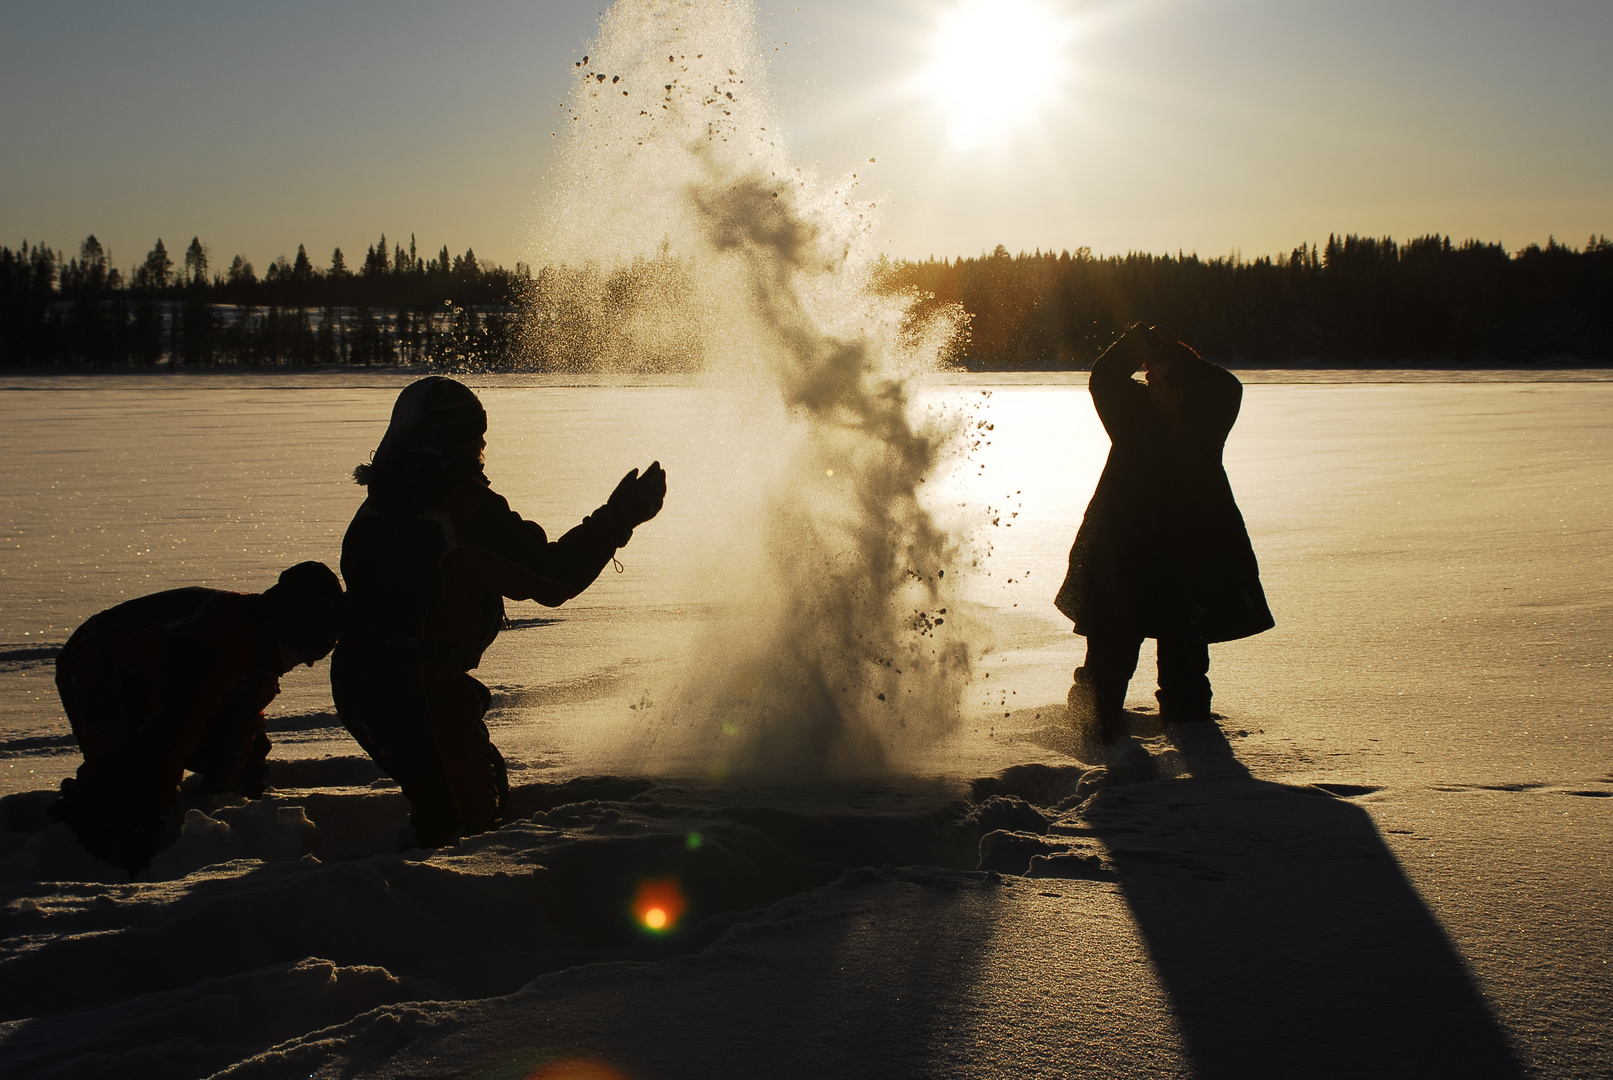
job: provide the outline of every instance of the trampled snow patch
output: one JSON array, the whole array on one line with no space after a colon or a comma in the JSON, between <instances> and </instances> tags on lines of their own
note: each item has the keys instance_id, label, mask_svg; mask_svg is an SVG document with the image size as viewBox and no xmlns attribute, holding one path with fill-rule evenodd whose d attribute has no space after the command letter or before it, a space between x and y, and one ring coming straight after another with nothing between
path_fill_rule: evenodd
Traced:
<instances>
[{"instance_id":1,"label":"trampled snow patch","mask_svg":"<svg viewBox=\"0 0 1613 1080\"><path fill-rule=\"evenodd\" d=\"M1022 797L1072 790L1086 771L1042 766L980 781L978 796L956 782L893 779L868 788L755 791L621 776L519 786L511 799L519 821L446 850L366 854L353 837L397 842L407 808L396 792L328 789L186 808L177 837L136 881L82 853L70 831L42 816L48 792L9 797L4 805L7 828L35 828L0 867L10 882L0 914L0 1042L7 1048L0 1075L90 1075L107 1070L198 1077L369 1010L404 1002L474 1000L512 993L535 978L601 962L663 963L703 953L747 924L779 924L784 908L839 880L883 866L931 866L904 879L928 884L975 873L994 836L1036 837L1040 854L1071 850L1064 839L1040 840L1053 816ZM671 921L651 929L641 915L646 888L675 901ZM379 1016L359 1024L367 1041L392 1022ZM61 972L95 972L94 977L62 979Z\"/></svg>"},{"instance_id":2,"label":"trampled snow patch","mask_svg":"<svg viewBox=\"0 0 1613 1080\"><path fill-rule=\"evenodd\" d=\"M178 841L157 854L148 870L140 875L143 880L176 880L206 866L238 860L281 862L316 854L324 848L322 837L302 807L281 805L260 800L218 809L209 814L193 807L185 813Z\"/></svg>"},{"instance_id":3,"label":"trampled snow patch","mask_svg":"<svg viewBox=\"0 0 1613 1080\"><path fill-rule=\"evenodd\" d=\"M1391 1074L1401 1066L1478 1076L1519 1077L1518 1057L1458 953L1362 805L1403 796L1373 784L1283 785L1249 776L1216 726L1145 736L1160 778L1133 784L1086 765L1021 764L968 783L901 778L830 788L755 788L619 775L518 786L512 824L447 850L366 854L352 838L395 836L407 810L397 792L352 788L279 793L257 804L195 808L150 880L127 883L17 881L0 892L0 1075L278 1076L527 1075L560 1062L590 1062L623 1075L719 1076L929 1073L1102 1076ZM1605 805L1572 795L1595 786L1440 792L1439 796ZM1 805L8 828L40 823L38 796ZM16 850L66 850L73 842L41 826Z\"/></svg>"}]
</instances>

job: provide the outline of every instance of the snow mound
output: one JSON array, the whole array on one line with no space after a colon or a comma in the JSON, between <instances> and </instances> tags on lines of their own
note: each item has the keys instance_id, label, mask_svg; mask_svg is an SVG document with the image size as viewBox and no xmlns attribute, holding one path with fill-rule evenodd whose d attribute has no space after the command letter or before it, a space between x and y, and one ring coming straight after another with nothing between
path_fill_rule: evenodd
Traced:
<instances>
[{"instance_id":1,"label":"snow mound","mask_svg":"<svg viewBox=\"0 0 1613 1080\"><path fill-rule=\"evenodd\" d=\"M236 860L283 862L314 854L323 848L322 836L302 807L277 805L267 801L257 801L219 809L210 814L195 808L186 810L177 842L158 853L141 879L155 881L180 879L204 867Z\"/></svg>"},{"instance_id":2,"label":"snow mound","mask_svg":"<svg viewBox=\"0 0 1613 1080\"><path fill-rule=\"evenodd\" d=\"M445 996L441 988L420 980L395 977L376 967L341 967L326 960L308 959L221 978L207 978L181 990L137 996L127 1001L73 1015L6 1024L0 1031L7 1047L5 1073L63 1080L111 1075L180 1078L204 1076L284 1040L341 1023L370 1010L394 1003Z\"/></svg>"},{"instance_id":3,"label":"snow mound","mask_svg":"<svg viewBox=\"0 0 1613 1080\"><path fill-rule=\"evenodd\" d=\"M1172 741L1186 772L1128 785L1114 770L1027 764L969 782L892 777L838 787L762 788L639 777L582 777L515 788L511 825L437 852L376 850L407 813L398 793L360 788L281 793L257 803L188 808L174 844L140 881L18 880L24 865L69 864L72 836L50 825L24 835L0 892L0 1076L538 1076L587 1065L598 1075L1192 1075L1193 1069L1158 1034L1178 1031L1200 1072L1233 1075L1319 1074L1392 1075L1394 1062L1414 1062L1421 1074L1518 1076L1503 1035L1456 951L1400 869L1366 811L1339 792L1259 781L1240 771L1225 740L1208 731ZM0 808L7 829L38 823L33 796ZM1060 1047L1058 1056L1019 1060L1023 1046Z\"/></svg>"},{"instance_id":4,"label":"snow mound","mask_svg":"<svg viewBox=\"0 0 1613 1080\"><path fill-rule=\"evenodd\" d=\"M201 1076L375 1008L393 1019L366 1021L367 1038L378 1038L390 1022L408 1027L424 1000L467 1001L509 994L535 979L597 962L659 963L702 953L744 925L781 919L792 898L890 866L930 867L911 879L933 885L939 872L979 879L986 837L1023 836L1038 841L1036 855L1059 856L1076 847L1069 838L1042 838L1056 817L1020 794L1054 795L1079 782L1078 772L1019 771L976 783L991 794L973 800L959 782L893 779L872 789L752 790L634 777L588 777L516 787L510 805L518 820L442 851L400 851L408 807L396 792L354 788L274 793L258 801L225 800L186 806L173 841L135 881L84 853L71 832L42 814L49 792L11 798L1 821L14 853L0 864L7 885L0 891L0 1076L122 1074ZM62 979L61 972L94 972L93 977Z\"/></svg>"}]
</instances>

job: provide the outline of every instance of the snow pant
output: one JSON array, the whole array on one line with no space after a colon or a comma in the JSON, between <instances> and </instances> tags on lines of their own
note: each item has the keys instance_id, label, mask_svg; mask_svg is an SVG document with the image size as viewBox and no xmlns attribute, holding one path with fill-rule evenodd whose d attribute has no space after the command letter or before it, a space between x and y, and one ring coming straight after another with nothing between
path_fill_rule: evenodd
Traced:
<instances>
[{"instance_id":1,"label":"snow pant","mask_svg":"<svg viewBox=\"0 0 1613 1080\"><path fill-rule=\"evenodd\" d=\"M1086 658L1075 672L1076 685L1089 687L1102 741L1107 742L1123 732L1123 707L1128 685L1136 669L1143 637L1128 635L1092 635L1087 638ZM1210 717L1211 685L1207 677L1209 659L1207 643L1192 634L1163 635L1157 639L1158 687L1156 696L1163 719L1178 721L1204 720Z\"/></svg>"},{"instance_id":2,"label":"snow pant","mask_svg":"<svg viewBox=\"0 0 1613 1080\"><path fill-rule=\"evenodd\" d=\"M63 706L84 758L74 777L61 781L61 797L47 809L51 816L69 825L87 852L128 871L131 875L146 867L159 847L166 808L177 798L178 776L171 775L167 753L152 740L138 738L142 725L128 722L146 712L150 689L144 672L120 670L112 644L88 624L72 635L57 658L56 681Z\"/></svg>"},{"instance_id":3,"label":"snow pant","mask_svg":"<svg viewBox=\"0 0 1613 1080\"><path fill-rule=\"evenodd\" d=\"M60 798L47 809L53 817L70 825L87 851L134 874L146 867L161 844L165 817L179 797L179 783L187 767L201 774L201 791L237 791L255 798L264 792L270 746L261 711L249 706L232 707L229 699L208 722L187 754L182 745L191 734L171 728L177 720L153 711L155 672L124 657L113 639L91 620L73 634L57 658L56 679L59 695L84 759L73 778L62 781Z\"/></svg>"},{"instance_id":4,"label":"snow pant","mask_svg":"<svg viewBox=\"0 0 1613 1080\"><path fill-rule=\"evenodd\" d=\"M483 718L491 703L491 691L466 672L422 656L419 646L412 643L338 644L332 659L332 691L342 723L377 764L398 782L410 804L416 844L423 847L442 847L460 836L486 831L502 824L509 792L504 760L491 741Z\"/></svg>"}]
</instances>

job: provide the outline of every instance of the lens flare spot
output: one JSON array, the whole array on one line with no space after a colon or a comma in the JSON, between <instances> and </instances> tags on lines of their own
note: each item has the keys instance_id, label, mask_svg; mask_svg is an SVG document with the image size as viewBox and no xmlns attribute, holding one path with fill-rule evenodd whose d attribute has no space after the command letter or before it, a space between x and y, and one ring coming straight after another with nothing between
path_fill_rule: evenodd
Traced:
<instances>
[{"instance_id":1,"label":"lens flare spot","mask_svg":"<svg viewBox=\"0 0 1613 1080\"><path fill-rule=\"evenodd\" d=\"M605 1063L594 1059L573 1057L552 1061L527 1074L526 1080L628 1080L625 1074Z\"/></svg>"},{"instance_id":2,"label":"lens flare spot","mask_svg":"<svg viewBox=\"0 0 1613 1080\"><path fill-rule=\"evenodd\" d=\"M642 881L639 885L633 905L633 914L639 925L654 933L664 933L675 929L686 907L686 901L676 879L666 878Z\"/></svg>"},{"instance_id":3,"label":"lens flare spot","mask_svg":"<svg viewBox=\"0 0 1613 1080\"><path fill-rule=\"evenodd\" d=\"M701 847L703 843L703 835L697 831L689 833L686 838L686 848L690 850L695 850Z\"/></svg>"}]
</instances>

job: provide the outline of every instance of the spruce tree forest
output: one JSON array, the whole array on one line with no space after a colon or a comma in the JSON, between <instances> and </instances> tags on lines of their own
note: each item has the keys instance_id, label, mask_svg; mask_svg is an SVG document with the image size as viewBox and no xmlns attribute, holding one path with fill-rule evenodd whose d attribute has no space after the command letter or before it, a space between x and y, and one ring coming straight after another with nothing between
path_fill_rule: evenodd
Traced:
<instances>
[{"instance_id":1,"label":"spruce tree forest","mask_svg":"<svg viewBox=\"0 0 1613 1080\"><path fill-rule=\"evenodd\" d=\"M948 315L961 328L950 349L952 363L974 371L1084 369L1122 329L1138 321L1168 327L1208 358L1229 366L1413 367L1472 365L1608 364L1613 361L1613 241L1595 235L1581 249L1551 241L1511 253L1499 244L1427 236L1402 242L1351 234L1297 247L1285 257L1200 257L1194 254L1097 256L1086 250L1011 255L1003 246L980 258L880 262L873 276L876 290L909 300L909 327L918 335L933 314ZM350 266L339 248L319 267L300 245L294 259L278 258L260 275L241 255L219 267L198 237L176 256L160 241L125 274L93 235L73 254L37 244L0 248L0 368L17 371L437 364L458 369L574 370L601 367L671 371L697 369L699 335L685 314L698 311L697 283L687 267L666 252L605 273L591 267L502 268L442 249L431 257L382 237Z\"/></svg>"}]
</instances>

